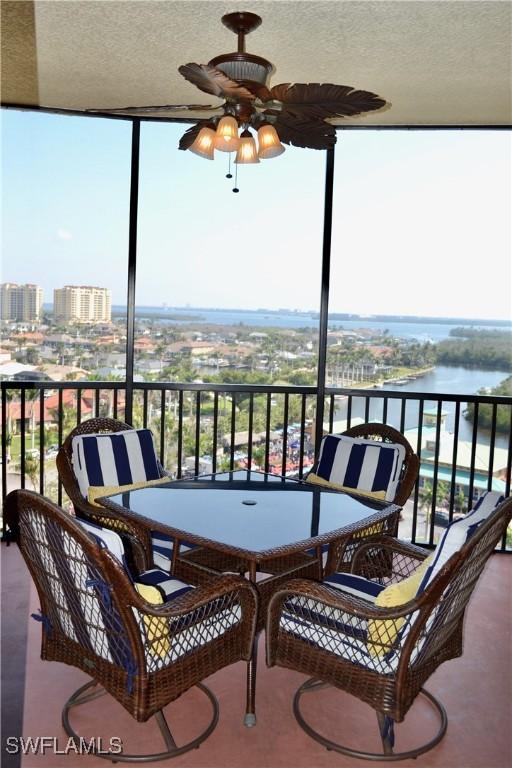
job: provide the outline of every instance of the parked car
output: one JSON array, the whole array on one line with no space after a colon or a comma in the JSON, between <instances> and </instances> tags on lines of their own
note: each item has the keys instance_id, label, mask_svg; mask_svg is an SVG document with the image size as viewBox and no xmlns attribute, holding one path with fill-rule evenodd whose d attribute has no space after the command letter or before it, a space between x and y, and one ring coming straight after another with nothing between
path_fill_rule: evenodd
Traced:
<instances>
[{"instance_id":1,"label":"parked car","mask_svg":"<svg viewBox=\"0 0 512 768\"><path fill-rule=\"evenodd\" d=\"M452 522L465 516L460 513L454 513L453 516L452 521L450 521L448 511L442 510L436 510L434 517L434 522L437 526L445 528Z\"/></svg>"}]
</instances>

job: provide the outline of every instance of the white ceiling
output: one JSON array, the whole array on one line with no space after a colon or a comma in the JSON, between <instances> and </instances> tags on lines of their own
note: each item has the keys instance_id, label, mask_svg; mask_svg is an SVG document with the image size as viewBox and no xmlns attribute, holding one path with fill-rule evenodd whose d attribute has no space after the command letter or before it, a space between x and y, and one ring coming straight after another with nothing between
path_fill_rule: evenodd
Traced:
<instances>
[{"instance_id":1,"label":"white ceiling","mask_svg":"<svg viewBox=\"0 0 512 768\"><path fill-rule=\"evenodd\" d=\"M509 2L468 0L432 2L428 0L330 1L265 0L233 3L213 0L37 0L32 31L19 14L29 3L4 2L11 7L3 28L4 52L3 102L27 103L25 81L31 77L29 68L14 65L27 62L31 46L34 59L32 101L42 106L77 110L154 104L221 103L184 80L176 70L180 64L191 62L205 63L216 55L236 49L236 37L219 22L224 13L239 10L257 12L263 19L262 25L247 37L247 51L267 57L277 68L271 82L331 82L373 91L392 105L382 111L339 121L344 124L393 125L502 125L511 123L511 32L512 6ZM4 38L8 22L9 39Z\"/></svg>"}]
</instances>

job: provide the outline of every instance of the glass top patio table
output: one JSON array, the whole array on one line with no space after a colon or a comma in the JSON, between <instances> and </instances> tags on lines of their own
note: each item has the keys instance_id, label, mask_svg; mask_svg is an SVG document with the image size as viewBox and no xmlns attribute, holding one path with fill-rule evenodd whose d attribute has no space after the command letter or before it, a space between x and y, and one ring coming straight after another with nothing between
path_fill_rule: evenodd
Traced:
<instances>
[{"instance_id":1,"label":"glass top patio table","mask_svg":"<svg viewBox=\"0 0 512 768\"><path fill-rule=\"evenodd\" d=\"M346 493L299 481L257 471L236 470L173 481L165 484L129 491L98 499L101 505L122 514L133 515L177 539L215 548L230 553L238 553L259 560L332 542L362 529L395 513L399 508L390 503L350 495Z\"/></svg>"}]
</instances>

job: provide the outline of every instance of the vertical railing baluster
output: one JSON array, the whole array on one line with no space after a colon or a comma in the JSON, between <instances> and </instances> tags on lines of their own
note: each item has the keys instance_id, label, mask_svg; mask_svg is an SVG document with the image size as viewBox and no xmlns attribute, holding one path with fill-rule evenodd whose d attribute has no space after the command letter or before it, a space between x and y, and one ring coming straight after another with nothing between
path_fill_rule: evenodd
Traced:
<instances>
[{"instance_id":1,"label":"vertical railing baluster","mask_svg":"<svg viewBox=\"0 0 512 768\"><path fill-rule=\"evenodd\" d=\"M82 395L82 390L83 389L79 388L76 391L76 397L77 411L76 409L77 417L77 424L78 426L81 422L81 417Z\"/></svg>"},{"instance_id":2,"label":"vertical railing baluster","mask_svg":"<svg viewBox=\"0 0 512 768\"><path fill-rule=\"evenodd\" d=\"M331 394L329 398L329 432L331 435L333 431L334 419L334 410L335 398L333 394Z\"/></svg>"},{"instance_id":3,"label":"vertical railing baluster","mask_svg":"<svg viewBox=\"0 0 512 768\"><path fill-rule=\"evenodd\" d=\"M383 401L382 422L383 424L387 424L388 408L388 398L384 396Z\"/></svg>"},{"instance_id":4,"label":"vertical railing baluster","mask_svg":"<svg viewBox=\"0 0 512 768\"><path fill-rule=\"evenodd\" d=\"M196 476L199 474L200 434L201 402L201 392L199 389L196 393L196 400L195 407L196 411L195 416L195 449L194 468L194 472Z\"/></svg>"},{"instance_id":5,"label":"vertical railing baluster","mask_svg":"<svg viewBox=\"0 0 512 768\"><path fill-rule=\"evenodd\" d=\"M181 479L182 473L182 463L183 441L183 390L180 390L179 393L178 416L178 442L177 471L177 477Z\"/></svg>"},{"instance_id":6,"label":"vertical railing baluster","mask_svg":"<svg viewBox=\"0 0 512 768\"><path fill-rule=\"evenodd\" d=\"M456 482L457 455L458 451L458 440L460 416L460 401L456 401L454 420L453 447L452 458L451 488L450 492L449 511L449 521L451 522L453 518Z\"/></svg>"},{"instance_id":7,"label":"vertical railing baluster","mask_svg":"<svg viewBox=\"0 0 512 768\"><path fill-rule=\"evenodd\" d=\"M2 463L1 471L2 481L2 504L4 503L7 492L7 460L8 440L7 429L8 425L7 410L7 403L8 401L6 388L2 384L1 393L2 412L1 415L1 441ZM2 524L2 539L5 534L5 518L3 515ZM12 435L10 435L10 439L12 442Z\"/></svg>"},{"instance_id":8,"label":"vertical railing baluster","mask_svg":"<svg viewBox=\"0 0 512 768\"><path fill-rule=\"evenodd\" d=\"M39 392L39 494L44 495L45 491L44 476L45 470L44 463L45 441L45 415L44 410L45 406L44 401L44 389L42 386ZM33 406L34 408L35 403L34 401Z\"/></svg>"},{"instance_id":9,"label":"vertical railing baluster","mask_svg":"<svg viewBox=\"0 0 512 768\"><path fill-rule=\"evenodd\" d=\"M25 471L26 429L26 392L24 387L21 391L20 404L21 428L20 444L21 458L20 466L21 478L21 488L25 489Z\"/></svg>"},{"instance_id":10,"label":"vertical railing baluster","mask_svg":"<svg viewBox=\"0 0 512 768\"><path fill-rule=\"evenodd\" d=\"M100 417L100 390L99 388L95 390L95 404L94 415L96 418Z\"/></svg>"},{"instance_id":11,"label":"vertical railing baluster","mask_svg":"<svg viewBox=\"0 0 512 768\"><path fill-rule=\"evenodd\" d=\"M306 398L307 396L303 393L301 401L300 439L299 448L299 478L303 479L304 459L305 428L306 414Z\"/></svg>"},{"instance_id":12,"label":"vertical railing baluster","mask_svg":"<svg viewBox=\"0 0 512 768\"><path fill-rule=\"evenodd\" d=\"M148 391L146 388L143 392L143 427L147 429L148 423Z\"/></svg>"},{"instance_id":13,"label":"vertical railing baluster","mask_svg":"<svg viewBox=\"0 0 512 768\"><path fill-rule=\"evenodd\" d=\"M367 396L365 396L365 415L364 417L365 423L368 423L370 419L369 418L370 402L370 398Z\"/></svg>"},{"instance_id":14,"label":"vertical railing baluster","mask_svg":"<svg viewBox=\"0 0 512 768\"><path fill-rule=\"evenodd\" d=\"M439 399L437 409L435 446L433 475L432 494L432 504L428 544L433 545L434 541L435 511L436 511L439 463L440 441L441 423L442 405L442 401Z\"/></svg>"},{"instance_id":15,"label":"vertical railing baluster","mask_svg":"<svg viewBox=\"0 0 512 768\"><path fill-rule=\"evenodd\" d=\"M254 393L251 392L249 398L249 412L248 435L248 442L247 465L247 469L251 471L252 465L253 443L253 437L254 397Z\"/></svg>"},{"instance_id":16,"label":"vertical railing baluster","mask_svg":"<svg viewBox=\"0 0 512 768\"><path fill-rule=\"evenodd\" d=\"M418 510L419 488L419 474L415 484L413 510L413 516L411 536L411 540L414 544L418 543L416 537ZM424 400L420 398L418 412L418 430L416 451L420 466L420 473L421 471L421 457L422 435Z\"/></svg>"},{"instance_id":17,"label":"vertical railing baluster","mask_svg":"<svg viewBox=\"0 0 512 768\"><path fill-rule=\"evenodd\" d=\"M497 413L497 406L495 402L492 406L492 415L491 432L489 450L489 456L488 477L487 490L490 491L492 490L493 473L494 461L494 456L496 437Z\"/></svg>"},{"instance_id":18,"label":"vertical railing baluster","mask_svg":"<svg viewBox=\"0 0 512 768\"><path fill-rule=\"evenodd\" d=\"M401 403L400 416L400 424L399 431L404 434L405 428L405 424L406 410L407 400L403 399L402 399Z\"/></svg>"},{"instance_id":19,"label":"vertical railing baluster","mask_svg":"<svg viewBox=\"0 0 512 768\"><path fill-rule=\"evenodd\" d=\"M287 461L288 439L288 423L289 401L289 394L285 392L284 399L283 429L282 444L282 475L285 476L287 471Z\"/></svg>"},{"instance_id":20,"label":"vertical railing baluster","mask_svg":"<svg viewBox=\"0 0 512 768\"><path fill-rule=\"evenodd\" d=\"M213 425L212 448L212 471L214 474L217 470L217 455L218 433L218 406L219 396L217 391L215 391L214 396L214 408Z\"/></svg>"},{"instance_id":21,"label":"vertical railing baluster","mask_svg":"<svg viewBox=\"0 0 512 768\"><path fill-rule=\"evenodd\" d=\"M115 388L113 394L113 418L116 419L118 418L118 390L119 389Z\"/></svg>"},{"instance_id":22,"label":"vertical railing baluster","mask_svg":"<svg viewBox=\"0 0 512 768\"><path fill-rule=\"evenodd\" d=\"M505 495L510 496L512 477L512 405L508 407L510 411L509 426L509 431L508 454L507 467L505 485Z\"/></svg>"},{"instance_id":23,"label":"vertical railing baluster","mask_svg":"<svg viewBox=\"0 0 512 768\"><path fill-rule=\"evenodd\" d=\"M160 461L162 466L165 467L165 440L166 436L165 432L166 428L166 422L165 418L166 414L166 390L162 389L161 393L160 406Z\"/></svg>"},{"instance_id":24,"label":"vertical railing baluster","mask_svg":"<svg viewBox=\"0 0 512 768\"><path fill-rule=\"evenodd\" d=\"M59 388L58 395L58 411L57 415L58 431L58 444L60 450L63 442L63 390ZM62 506L62 483L59 476L58 485L58 496L57 501L59 506Z\"/></svg>"},{"instance_id":25,"label":"vertical railing baluster","mask_svg":"<svg viewBox=\"0 0 512 768\"><path fill-rule=\"evenodd\" d=\"M235 430L236 422L236 393L232 391L231 412L231 418L230 441L230 471L233 471L234 467L235 439L236 429Z\"/></svg>"},{"instance_id":26,"label":"vertical railing baluster","mask_svg":"<svg viewBox=\"0 0 512 768\"><path fill-rule=\"evenodd\" d=\"M348 395L347 410L347 419L346 428L349 429L351 425L352 404L352 395Z\"/></svg>"},{"instance_id":27,"label":"vertical railing baluster","mask_svg":"<svg viewBox=\"0 0 512 768\"><path fill-rule=\"evenodd\" d=\"M511 488L512 460L512 405L508 407L510 412L509 425L509 435L507 465L505 484L505 496L509 496ZM502 538L501 547L501 551L507 551L507 531L505 531Z\"/></svg>"},{"instance_id":28,"label":"vertical railing baluster","mask_svg":"<svg viewBox=\"0 0 512 768\"><path fill-rule=\"evenodd\" d=\"M479 403L475 401L473 414L474 420L472 434L472 441L470 465L470 479L468 493L468 511L472 510L473 504L474 482L475 467L476 451L478 431L479 411Z\"/></svg>"},{"instance_id":29,"label":"vertical railing baluster","mask_svg":"<svg viewBox=\"0 0 512 768\"><path fill-rule=\"evenodd\" d=\"M266 415L265 440L265 462L264 471L268 473L270 464L269 460L270 448L270 435L271 413L271 393L267 392Z\"/></svg>"}]
</instances>

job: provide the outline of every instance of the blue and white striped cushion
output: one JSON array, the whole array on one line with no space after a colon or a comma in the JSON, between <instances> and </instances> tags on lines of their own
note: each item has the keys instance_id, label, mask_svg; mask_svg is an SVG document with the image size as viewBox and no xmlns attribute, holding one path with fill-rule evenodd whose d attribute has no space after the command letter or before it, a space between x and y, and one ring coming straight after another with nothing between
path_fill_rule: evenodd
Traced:
<instances>
[{"instance_id":1,"label":"blue and white striped cushion","mask_svg":"<svg viewBox=\"0 0 512 768\"><path fill-rule=\"evenodd\" d=\"M376 598L385 587L378 583L369 580L363 577L347 573L333 573L324 579L323 583L327 586L338 589L357 598L372 602L375 602Z\"/></svg>"},{"instance_id":2,"label":"blue and white striped cushion","mask_svg":"<svg viewBox=\"0 0 512 768\"><path fill-rule=\"evenodd\" d=\"M147 429L127 430L115 433L107 433L75 436L72 441L72 460L74 472L82 494L87 499L89 486L118 486L158 479L160 474L151 431Z\"/></svg>"},{"instance_id":3,"label":"blue and white striped cushion","mask_svg":"<svg viewBox=\"0 0 512 768\"><path fill-rule=\"evenodd\" d=\"M154 565L168 573L170 569L173 550L173 541L171 537L161 532L151 531L153 558ZM187 542L181 542L179 552L181 554L197 547L197 545Z\"/></svg>"},{"instance_id":4,"label":"blue and white striped cushion","mask_svg":"<svg viewBox=\"0 0 512 768\"><path fill-rule=\"evenodd\" d=\"M154 587L161 593L164 603L181 596L195 588L194 586L173 577L158 568L154 568L140 573L137 577L137 582Z\"/></svg>"},{"instance_id":5,"label":"blue and white striped cushion","mask_svg":"<svg viewBox=\"0 0 512 768\"><path fill-rule=\"evenodd\" d=\"M125 553L123 542L120 536L114 531L95 524L80 518L76 518L76 521L89 533L93 536L100 546L107 549L123 566L131 579L128 569L126 568Z\"/></svg>"},{"instance_id":6,"label":"blue and white striped cushion","mask_svg":"<svg viewBox=\"0 0 512 768\"><path fill-rule=\"evenodd\" d=\"M394 666L391 662L374 657L368 652L366 622L339 609L335 609L325 606L320 600L299 598L291 596L284 606L280 621L281 630L291 634L303 641L360 665L382 672L391 672ZM352 596L373 604L378 594L384 589L383 585L378 584L359 576L343 573L334 573L323 581L325 585L334 588Z\"/></svg>"},{"instance_id":7,"label":"blue and white striped cushion","mask_svg":"<svg viewBox=\"0 0 512 768\"><path fill-rule=\"evenodd\" d=\"M461 548L477 529L494 511L499 504L506 499L504 495L494 491L488 491L480 497L472 510L465 517L455 520L447 527L436 548L434 560L425 575L418 589L418 594L425 590L453 554L461 549Z\"/></svg>"},{"instance_id":8,"label":"blue and white striped cushion","mask_svg":"<svg viewBox=\"0 0 512 768\"><path fill-rule=\"evenodd\" d=\"M345 487L368 492L384 492L386 501L394 500L405 456L405 446L393 443L380 443L375 441L349 437L341 435L327 435L322 438L317 466L315 473L325 480Z\"/></svg>"}]
</instances>

